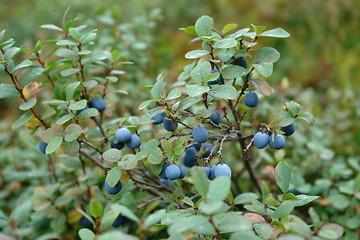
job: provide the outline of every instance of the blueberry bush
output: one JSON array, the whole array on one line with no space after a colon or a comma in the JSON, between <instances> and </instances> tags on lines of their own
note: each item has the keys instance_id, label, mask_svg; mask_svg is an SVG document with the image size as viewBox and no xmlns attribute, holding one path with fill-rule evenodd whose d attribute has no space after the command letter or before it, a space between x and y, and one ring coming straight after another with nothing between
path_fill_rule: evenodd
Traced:
<instances>
[{"instance_id":1,"label":"blueberry bush","mask_svg":"<svg viewBox=\"0 0 360 240\"><path fill-rule=\"evenodd\" d=\"M7 77L1 80L0 98L20 98L19 110L23 113L12 125L12 129L22 128L17 135L24 149L18 156L28 160L19 165L10 154L0 153L7 159L0 176L3 186L7 188L2 198L10 201L0 210L0 226L4 234L19 239L175 239L340 239L346 230L350 237L355 235L360 220L354 213L359 197L360 177L344 183L339 179L335 186L322 178L316 179L322 183L314 190L306 181L299 163L291 161L291 154L286 155L288 143L292 147L307 141L321 141L321 134L303 135L296 140L297 131L309 128L316 120L294 100L266 105L274 90L270 85L274 65L280 58L280 54L275 48L263 45L263 38L287 38L291 35L281 28L269 29L253 25L244 29L233 23L217 28L210 16L201 16L194 25L181 29L192 37L193 49L185 54L188 64L181 69L176 81L169 81L166 73L161 73L154 82L140 80L146 75L147 68L136 67L143 58L141 48L132 55L135 50L120 42L112 49L104 43L104 36L98 36L97 30L78 24L77 18L69 20L65 14L62 26L47 24L40 26L53 32L56 38L36 42L35 47L15 46L14 39L7 39L3 30L0 34L1 70ZM320 208L325 205L313 207L314 201L321 201L322 192L334 191L335 209L326 214ZM347 209L345 220L351 219L345 230L339 219L332 219L331 213L338 214ZM331 168L329 174L334 178L347 169L341 162L339 168ZM322 149L313 149L315 154L327 149L325 145ZM355 196L349 201L344 195ZM351 167L359 169L353 160ZM136 88L130 83L135 80Z\"/></svg>"}]
</instances>

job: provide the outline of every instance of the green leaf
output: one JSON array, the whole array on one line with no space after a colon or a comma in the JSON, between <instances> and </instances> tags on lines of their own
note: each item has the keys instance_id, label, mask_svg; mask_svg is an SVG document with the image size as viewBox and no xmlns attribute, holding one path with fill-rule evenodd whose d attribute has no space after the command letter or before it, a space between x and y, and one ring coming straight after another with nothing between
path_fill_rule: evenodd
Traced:
<instances>
[{"instance_id":1,"label":"green leaf","mask_svg":"<svg viewBox=\"0 0 360 240\"><path fill-rule=\"evenodd\" d=\"M55 123L58 125L62 125L72 119L74 116L73 114L67 114L58 119Z\"/></svg>"},{"instance_id":2,"label":"green leaf","mask_svg":"<svg viewBox=\"0 0 360 240\"><path fill-rule=\"evenodd\" d=\"M96 38L97 34L95 31L97 31L96 29L87 34L83 36L82 36L80 40L81 40L83 46L85 46L89 44L90 42Z\"/></svg>"},{"instance_id":3,"label":"green leaf","mask_svg":"<svg viewBox=\"0 0 360 240\"><path fill-rule=\"evenodd\" d=\"M22 68L28 67L32 65L32 62L29 60L25 60L19 64L11 70L11 72L12 74L16 72L18 70Z\"/></svg>"},{"instance_id":4,"label":"green leaf","mask_svg":"<svg viewBox=\"0 0 360 240\"><path fill-rule=\"evenodd\" d=\"M77 81L72 83L71 83L66 86L66 100L69 101L73 98L74 94L74 93L76 89L80 84L81 83Z\"/></svg>"},{"instance_id":5,"label":"green leaf","mask_svg":"<svg viewBox=\"0 0 360 240\"><path fill-rule=\"evenodd\" d=\"M280 57L280 53L275 49L271 47L264 47L258 50L257 50L254 56L254 62L255 64L268 63L275 63Z\"/></svg>"},{"instance_id":6,"label":"green leaf","mask_svg":"<svg viewBox=\"0 0 360 240\"><path fill-rule=\"evenodd\" d=\"M80 143L76 140L69 142L64 141L62 144L62 147L64 151L67 155L72 156L72 157L77 156L78 153L80 148Z\"/></svg>"},{"instance_id":7,"label":"green leaf","mask_svg":"<svg viewBox=\"0 0 360 240\"><path fill-rule=\"evenodd\" d=\"M28 101L23 103L19 106L19 109L24 111L27 110L28 110L35 106L37 102L37 99L36 98L32 98Z\"/></svg>"},{"instance_id":8,"label":"green leaf","mask_svg":"<svg viewBox=\"0 0 360 240\"><path fill-rule=\"evenodd\" d=\"M89 208L91 216L94 216L92 217L96 218L100 217L103 213L103 206L100 201L96 200L97 199L93 199L90 201Z\"/></svg>"},{"instance_id":9,"label":"green leaf","mask_svg":"<svg viewBox=\"0 0 360 240\"><path fill-rule=\"evenodd\" d=\"M195 36L197 36L196 29L195 31L195 26L189 26L183 29L180 30L183 30L188 34Z\"/></svg>"},{"instance_id":10,"label":"green leaf","mask_svg":"<svg viewBox=\"0 0 360 240\"><path fill-rule=\"evenodd\" d=\"M270 239L273 233L273 230L270 224L266 223L255 223L254 225L254 229L258 234L260 236L264 239Z\"/></svg>"},{"instance_id":11,"label":"green leaf","mask_svg":"<svg viewBox=\"0 0 360 240\"><path fill-rule=\"evenodd\" d=\"M236 205L241 204L248 203L258 199L258 198L257 194L249 192L247 193L243 193L239 195L235 198L233 203Z\"/></svg>"},{"instance_id":12,"label":"green leaf","mask_svg":"<svg viewBox=\"0 0 360 240\"><path fill-rule=\"evenodd\" d=\"M204 83L208 84L209 81L215 81L220 77L220 73L218 72L214 72L216 73L208 74L205 78ZM210 91L210 88L209 89Z\"/></svg>"},{"instance_id":13,"label":"green leaf","mask_svg":"<svg viewBox=\"0 0 360 240\"><path fill-rule=\"evenodd\" d=\"M197 191L200 195L205 196L208 190L208 185L207 178L203 170L199 167L194 167L192 168L191 169L191 175L194 182L194 186Z\"/></svg>"},{"instance_id":14,"label":"green leaf","mask_svg":"<svg viewBox=\"0 0 360 240\"><path fill-rule=\"evenodd\" d=\"M108 173L106 177L106 180L108 184L110 187L114 187L118 182L119 181L121 176L121 172L118 167L115 167L111 169Z\"/></svg>"},{"instance_id":15,"label":"green leaf","mask_svg":"<svg viewBox=\"0 0 360 240\"><path fill-rule=\"evenodd\" d=\"M149 120L157 114L163 112L164 112L164 108L162 107L158 107L154 108L150 110L144 115L144 119L147 120Z\"/></svg>"},{"instance_id":16,"label":"green leaf","mask_svg":"<svg viewBox=\"0 0 360 240\"><path fill-rule=\"evenodd\" d=\"M160 222L160 221L166 213L166 211L165 209L161 209L149 215L144 221L143 227L146 228L148 228Z\"/></svg>"},{"instance_id":17,"label":"green leaf","mask_svg":"<svg viewBox=\"0 0 360 240\"><path fill-rule=\"evenodd\" d=\"M285 201L280 204L280 205L270 216L272 219L281 218L288 216L291 213L295 206L293 202L288 200Z\"/></svg>"},{"instance_id":18,"label":"green leaf","mask_svg":"<svg viewBox=\"0 0 360 240\"><path fill-rule=\"evenodd\" d=\"M177 110L181 111L185 110L189 108L202 100L202 97L187 97L182 100L181 101L179 105L179 109Z\"/></svg>"},{"instance_id":19,"label":"green leaf","mask_svg":"<svg viewBox=\"0 0 360 240\"><path fill-rule=\"evenodd\" d=\"M230 184L231 182L229 177L227 176L221 176L216 178L210 183L208 192L206 195L206 200L210 202L212 202L221 201L225 199L230 191Z\"/></svg>"},{"instance_id":20,"label":"green leaf","mask_svg":"<svg viewBox=\"0 0 360 240\"><path fill-rule=\"evenodd\" d=\"M208 16L202 16L196 21L195 26L196 33L197 33L199 37L206 36L211 36L212 34L212 30L214 26L214 23L212 18Z\"/></svg>"},{"instance_id":21,"label":"green leaf","mask_svg":"<svg viewBox=\"0 0 360 240\"><path fill-rule=\"evenodd\" d=\"M15 121L12 125L12 129L15 129L20 127L27 123L32 117L32 114L30 112L26 112L20 116L20 118Z\"/></svg>"},{"instance_id":22,"label":"green leaf","mask_svg":"<svg viewBox=\"0 0 360 240\"><path fill-rule=\"evenodd\" d=\"M190 59L195 59L200 58L209 54L210 52L207 50L195 50L188 52L185 54L185 58Z\"/></svg>"},{"instance_id":23,"label":"green leaf","mask_svg":"<svg viewBox=\"0 0 360 240\"><path fill-rule=\"evenodd\" d=\"M118 211L123 215L136 222L139 222L140 221L138 217L128 208L119 204L113 204L112 206L111 204L111 209L112 209L116 211Z\"/></svg>"},{"instance_id":24,"label":"green leaf","mask_svg":"<svg viewBox=\"0 0 360 240\"><path fill-rule=\"evenodd\" d=\"M187 85L186 88L187 94L191 97L195 97L199 95L203 94L209 91L210 91L210 87L206 86L201 86L203 85L194 84L196 85Z\"/></svg>"},{"instance_id":25,"label":"green leaf","mask_svg":"<svg viewBox=\"0 0 360 240\"><path fill-rule=\"evenodd\" d=\"M290 113L286 111L280 111L282 112L278 112L275 117L276 125L280 127L285 126L287 126L291 124L294 120Z\"/></svg>"},{"instance_id":26,"label":"green leaf","mask_svg":"<svg viewBox=\"0 0 360 240\"><path fill-rule=\"evenodd\" d=\"M154 102L157 102L157 100L146 100L140 104L138 108L138 110L142 110L148 106L150 104Z\"/></svg>"},{"instance_id":27,"label":"green leaf","mask_svg":"<svg viewBox=\"0 0 360 240\"><path fill-rule=\"evenodd\" d=\"M218 49L227 49L236 47L238 43L236 39L232 38L226 38L224 39L223 39L217 42L213 45L213 48Z\"/></svg>"},{"instance_id":28,"label":"green leaf","mask_svg":"<svg viewBox=\"0 0 360 240\"><path fill-rule=\"evenodd\" d=\"M163 139L160 141L161 145L167 153L169 153L173 152L173 148L171 142L169 140Z\"/></svg>"},{"instance_id":29,"label":"green leaf","mask_svg":"<svg viewBox=\"0 0 360 240\"><path fill-rule=\"evenodd\" d=\"M236 65L230 65L226 67L225 67L222 72L222 77L226 79L232 79L241 77L247 75L248 71L244 68Z\"/></svg>"},{"instance_id":30,"label":"green leaf","mask_svg":"<svg viewBox=\"0 0 360 240\"><path fill-rule=\"evenodd\" d=\"M298 115L300 113L301 109L301 105L294 101L289 102L285 103L286 110L290 113L292 117L294 117Z\"/></svg>"},{"instance_id":31,"label":"green leaf","mask_svg":"<svg viewBox=\"0 0 360 240\"><path fill-rule=\"evenodd\" d=\"M46 29L54 30L57 31L62 32L62 29L59 27L55 25L51 24L43 24L45 25L41 25L40 27Z\"/></svg>"},{"instance_id":32,"label":"green leaf","mask_svg":"<svg viewBox=\"0 0 360 240\"><path fill-rule=\"evenodd\" d=\"M218 98L234 100L236 100L238 96L238 92L237 91L233 86L227 85L218 85L216 86L212 86L210 91L207 93L211 96Z\"/></svg>"},{"instance_id":33,"label":"green leaf","mask_svg":"<svg viewBox=\"0 0 360 240\"><path fill-rule=\"evenodd\" d=\"M309 124L313 125L315 123L315 119L313 115L311 113L307 112L301 112L298 117L301 119L302 119L308 123Z\"/></svg>"},{"instance_id":34,"label":"green leaf","mask_svg":"<svg viewBox=\"0 0 360 240\"><path fill-rule=\"evenodd\" d=\"M63 58L72 60L76 60L78 59L78 55L73 51L68 49L62 48L58 49L55 53L58 57L62 57Z\"/></svg>"},{"instance_id":35,"label":"green leaf","mask_svg":"<svg viewBox=\"0 0 360 240\"><path fill-rule=\"evenodd\" d=\"M246 217L242 216L240 212L227 212L229 213L224 213L219 220L215 218L215 223L216 225L219 229L221 233L223 233L234 232L244 230L252 230L252 223Z\"/></svg>"},{"instance_id":36,"label":"green leaf","mask_svg":"<svg viewBox=\"0 0 360 240\"><path fill-rule=\"evenodd\" d=\"M251 24L251 25L253 28L256 34L257 35L261 34L265 29L265 26L258 26Z\"/></svg>"},{"instance_id":37,"label":"green leaf","mask_svg":"<svg viewBox=\"0 0 360 240\"><path fill-rule=\"evenodd\" d=\"M234 55L235 54L235 50L233 49L221 49L217 51L217 55L220 60L224 62L226 62L230 60Z\"/></svg>"},{"instance_id":38,"label":"green leaf","mask_svg":"<svg viewBox=\"0 0 360 240\"><path fill-rule=\"evenodd\" d=\"M293 200L293 204L294 203L296 207L303 206L321 197L319 196L310 196L302 194L298 195L296 195L296 198L299 200Z\"/></svg>"},{"instance_id":39,"label":"green leaf","mask_svg":"<svg viewBox=\"0 0 360 240\"><path fill-rule=\"evenodd\" d=\"M331 223L324 225L319 231L318 236L327 239L334 240L339 239L343 236L344 232L344 230L342 226L338 224L332 223Z\"/></svg>"},{"instance_id":40,"label":"green leaf","mask_svg":"<svg viewBox=\"0 0 360 240\"><path fill-rule=\"evenodd\" d=\"M188 196L184 197L181 201L190 206L193 207L195 206L193 201L188 197L186 197Z\"/></svg>"},{"instance_id":41,"label":"green leaf","mask_svg":"<svg viewBox=\"0 0 360 240\"><path fill-rule=\"evenodd\" d=\"M314 226L316 231L322 226L322 223L319 216L314 209L315 208L310 207L308 212L311 218L311 222L312 222Z\"/></svg>"},{"instance_id":42,"label":"green leaf","mask_svg":"<svg viewBox=\"0 0 360 240\"><path fill-rule=\"evenodd\" d=\"M70 69L66 69L62 71L61 70L61 74L60 72L61 76L65 77L73 75L81 71L79 70L81 69L73 68L68 68Z\"/></svg>"},{"instance_id":43,"label":"green leaf","mask_svg":"<svg viewBox=\"0 0 360 240\"><path fill-rule=\"evenodd\" d=\"M8 61L14 57L17 53L19 53L21 49L17 47L12 47L8 49L5 52L3 59L4 61Z\"/></svg>"},{"instance_id":44,"label":"green leaf","mask_svg":"<svg viewBox=\"0 0 360 240\"><path fill-rule=\"evenodd\" d=\"M61 146L63 139L63 137L55 137L54 139L50 141L46 148L46 154L50 154L54 152Z\"/></svg>"},{"instance_id":45,"label":"green leaf","mask_svg":"<svg viewBox=\"0 0 360 240\"><path fill-rule=\"evenodd\" d=\"M72 103L69 105L69 109L72 110L79 110L83 109L87 106L87 102L84 98L83 100L81 100L77 102Z\"/></svg>"},{"instance_id":46,"label":"green leaf","mask_svg":"<svg viewBox=\"0 0 360 240\"><path fill-rule=\"evenodd\" d=\"M267 31L262 32L259 36L273 37L278 38L286 38L290 36L290 34L288 32L281 28L274 28L276 29L272 29Z\"/></svg>"},{"instance_id":47,"label":"green leaf","mask_svg":"<svg viewBox=\"0 0 360 240\"><path fill-rule=\"evenodd\" d=\"M222 30L222 34L225 34L230 31L236 28L237 27L239 26L236 24L232 24L234 23L225 25L223 29Z\"/></svg>"},{"instance_id":48,"label":"green leaf","mask_svg":"<svg viewBox=\"0 0 360 240\"><path fill-rule=\"evenodd\" d=\"M284 193L288 192L291 179L291 171L290 167L286 162L282 161L278 163L275 169L275 176L276 182L279 187L282 191Z\"/></svg>"},{"instance_id":49,"label":"green leaf","mask_svg":"<svg viewBox=\"0 0 360 240\"><path fill-rule=\"evenodd\" d=\"M191 77L195 83L202 84L205 80L205 79L210 72L211 70L211 64L207 61L205 61L196 66L192 71L191 69Z\"/></svg>"},{"instance_id":50,"label":"green leaf","mask_svg":"<svg viewBox=\"0 0 360 240\"><path fill-rule=\"evenodd\" d=\"M228 37L237 39L238 38L242 36L250 30L250 28L246 28L239 30L234 33L227 36Z\"/></svg>"},{"instance_id":51,"label":"green leaf","mask_svg":"<svg viewBox=\"0 0 360 240\"><path fill-rule=\"evenodd\" d=\"M114 62L118 62L116 61L120 60L120 55L121 57L120 51L118 49L114 49L111 53L111 61Z\"/></svg>"},{"instance_id":52,"label":"green leaf","mask_svg":"<svg viewBox=\"0 0 360 240\"><path fill-rule=\"evenodd\" d=\"M180 97L182 94L181 90L178 88L173 89L168 95L167 94L166 100L172 100Z\"/></svg>"},{"instance_id":53,"label":"green leaf","mask_svg":"<svg viewBox=\"0 0 360 240\"><path fill-rule=\"evenodd\" d=\"M102 232L106 232L106 230L110 228L119 215L119 211L114 211L113 210L106 212L101 218L100 222L100 226L99 230Z\"/></svg>"},{"instance_id":54,"label":"green leaf","mask_svg":"<svg viewBox=\"0 0 360 240\"><path fill-rule=\"evenodd\" d=\"M66 142L70 142L76 140L82 134L82 130L81 126L80 126L76 124L70 124L70 125L66 127L65 132L65 140Z\"/></svg>"},{"instance_id":55,"label":"green leaf","mask_svg":"<svg viewBox=\"0 0 360 240\"><path fill-rule=\"evenodd\" d=\"M265 96L270 96L272 92L272 88L271 87L268 83L267 81L260 79L253 79L249 81L255 89L260 93Z\"/></svg>"},{"instance_id":56,"label":"green leaf","mask_svg":"<svg viewBox=\"0 0 360 240\"><path fill-rule=\"evenodd\" d=\"M153 87L151 91L151 94L153 98L160 99L161 97L161 93L163 89L163 74L160 74L157 79L157 81Z\"/></svg>"},{"instance_id":57,"label":"green leaf","mask_svg":"<svg viewBox=\"0 0 360 240\"><path fill-rule=\"evenodd\" d=\"M0 85L0 99L6 99L4 98L14 97L19 95L19 92L16 90L15 85L10 84L6 84L2 83Z\"/></svg>"},{"instance_id":58,"label":"green leaf","mask_svg":"<svg viewBox=\"0 0 360 240\"><path fill-rule=\"evenodd\" d=\"M134 169L137 165L138 161L135 155L131 154L126 154L128 155L124 155L121 159L122 160L118 162L118 166L123 170L130 170Z\"/></svg>"},{"instance_id":59,"label":"green leaf","mask_svg":"<svg viewBox=\"0 0 360 240\"><path fill-rule=\"evenodd\" d=\"M86 109L79 114L78 117L80 119L88 118L97 116L98 114L99 116L99 111L97 109L93 108L88 108L90 109Z\"/></svg>"},{"instance_id":60,"label":"green leaf","mask_svg":"<svg viewBox=\"0 0 360 240\"><path fill-rule=\"evenodd\" d=\"M231 235L230 240L237 240L241 239L252 240L262 240L262 238L258 237L256 234L251 231L247 230L241 230L243 231L239 231Z\"/></svg>"},{"instance_id":61,"label":"green leaf","mask_svg":"<svg viewBox=\"0 0 360 240\"><path fill-rule=\"evenodd\" d=\"M121 157L121 153L118 149L112 148L106 151L102 154L103 159L109 162L115 162L119 161Z\"/></svg>"},{"instance_id":62,"label":"green leaf","mask_svg":"<svg viewBox=\"0 0 360 240\"><path fill-rule=\"evenodd\" d=\"M79 41L81 37L80 32L75 28L71 27L70 29L69 27L69 32L72 37L76 40Z\"/></svg>"},{"instance_id":63,"label":"green leaf","mask_svg":"<svg viewBox=\"0 0 360 240\"><path fill-rule=\"evenodd\" d=\"M75 42L70 40L64 39L66 40L60 40L56 42L56 45L61 46L75 46L78 44Z\"/></svg>"},{"instance_id":64,"label":"green leaf","mask_svg":"<svg viewBox=\"0 0 360 240\"><path fill-rule=\"evenodd\" d=\"M24 87L32 81L40 76L44 71L44 69L40 67L39 67L37 68L36 68L29 74L27 76L22 82L20 86L23 88Z\"/></svg>"},{"instance_id":65,"label":"green leaf","mask_svg":"<svg viewBox=\"0 0 360 240\"><path fill-rule=\"evenodd\" d=\"M251 205L245 205L244 208L252 212L259 213L257 214L263 215L267 215L267 213L265 205L257 200L254 200Z\"/></svg>"}]
</instances>

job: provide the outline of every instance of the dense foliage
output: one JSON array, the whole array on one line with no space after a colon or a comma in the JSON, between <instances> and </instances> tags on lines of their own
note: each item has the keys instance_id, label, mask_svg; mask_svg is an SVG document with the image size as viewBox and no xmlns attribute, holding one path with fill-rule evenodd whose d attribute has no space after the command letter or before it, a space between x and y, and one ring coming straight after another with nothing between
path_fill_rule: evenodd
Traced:
<instances>
[{"instance_id":1,"label":"dense foliage","mask_svg":"<svg viewBox=\"0 0 360 240\"><path fill-rule=\"evenodd\" d=\"M345 215L335 221L344 224L351 239L360 223L355 211L358 202L359 178L354 177L359 166L355 159L350 161L350 167L340 162L331 168L319 162L326 172L314 185L307 183L305 170L316 166L305 166L303 170L299 161L309 154L308 150L288 152L288 143L291 149L301 148L306 142L321 141L322 135L312 128L311 135L298 133L299 129L309 129L299 118L313 124L313 117L294 101L285 102L282 109L279 102L274 106L265 102L276 103L270 96L274 90L265 79L271 76L274 64L281 56L277 50L257 44L265 37L288 37L289 33L279 28L265 31L265 27L253 26L235 31L237 24L228 24L220 31L215 29L212 18L203 15L194 25L183 30L199 42L199 49L188 52L185 57L192 60L183 70L175 83L171 84L162 73L154 84L134 83L143 86L138 96L132 78L139 80L147 72L131 67L144 57L139 50L138 57L120 43L119 50L104 51L100 40L96 42L96 30L88 30L85 25L76 26L76 19L67 21L65 16L62 28L52 25L41 26L59 33L58 40L39 41L33 49L14 47L14 40L7 40L1 45L3 69L9 77L1 87L1 97L21 96L23 103L18 107L25 113L11 126L15 129L25 124L30 131L19 131L20 142L28 148L15 155L27 159L24 166L5 166L3 174L17 169L16 174L3 176L4 182L12 183L4 194L4 199L13 199L2 213L2 225L6 234L32 239L41 235L43 239L78 236L83 239L103 239L146 237L158 239L170 235L172 239L215 237L217 239L268 239L272 238L293 239L338 239L344 234L341 225L327 223L337 211L347 210ZM327 203L309 209L305 205L330 192L332 202L337 203L327 213L320 208ZM325 159L332 155L325 143L317 149L311 149L311 153ZM178 163L188 166L186 178L170 181L163 178L178 179L182 173ZM139 105L139 110L149 109L143 114L134 109L136 96L145 100ZM31 133L41 138L39 148L45 155L36 149ZM134 58L131 62L121 60L123 53ZM290 132L294 120L297 127L293 136ZM325 178L327 174L338 184L333 185ZM4 152L4 158L13 163L11 156ZM24 53L21 61L17 61L19 52ZM17 192L18 199L12 196L11 192ZM270 144L264 151L251 147L263 148ZM344 178L354 178L350 181L340 181ZM117 93L130 95L120 98ZM258 132L260 138L253 137ZM172 165L164 167L165 162ZM191 165L200 165L203 169Z\"/></svg>"}]
</instances>

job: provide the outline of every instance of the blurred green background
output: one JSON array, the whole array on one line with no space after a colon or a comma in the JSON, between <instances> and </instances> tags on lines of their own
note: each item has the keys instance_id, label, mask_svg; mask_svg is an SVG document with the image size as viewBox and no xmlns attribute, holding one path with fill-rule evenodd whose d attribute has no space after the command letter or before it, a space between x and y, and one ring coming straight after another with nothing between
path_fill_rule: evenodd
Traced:
<instances>
[{"instance_id":1,"label":"blurred green background","mask_svg":"<svg viewBox=\"0 0 360 240\"><path fill-rule=\"evenodd\" d=\"M280 27L288 31L292 37L287 39L264 39L263 43L276 48L281 54L280 61L275 64L274 73L268 81L275 90L268 103L264 103L264 113L261 108L256 110L258 115L266 115L272 108L274 113L285 100L294 100L300 103L306 111L312 112L317 119L315 126L309 127L300 123L298 137L293 139L286 151L286 157L278 154L277 158L285 158L293 162L297 174L294 178L294 187L301 192L319 194L325 199L316 208L325 210L320 214L322 218L340 223L353 230L360 226L360 218L355 216L358 200L353 199L354 193L348 190L360 171L360 128L358 122L360 115L360 57L360 10L360 0L313 0L309 1L281 0L262 1L258 0L182 0L173 1L161 0L136 0L130 1L116 0L66 0L58 1L36 0L29 1L13 0L2 0L0 7L0 29L7 29L7 36L15 38L17 45L33 46L38 39L45 39L55 33L39 28L43 24L61 24L64 12L70 6L69 17L78 17L80 22L98 29L97 47L104 48L116 47L120 48L123 60L132 60L135 64L127 67L126 82L121 86L130 93L123 105L130 104L133 100L138 104L143 100L137 93L134 83L139 87L154 82L157 74L167 70L169 80L174 82L182 66L190 62L183 57L187 51L195 49L194 44L189 44L191 37L178 29L193 24L198 17L205 14L213 17L219 29L227 23L238 23L240 28L248 27L252 24L265 26L269 29ZM1 131L5 131L19 113L12 100L0 101L2 123ZM347 239L356 239L356 232Z\"/></svg>"}]
</instances>

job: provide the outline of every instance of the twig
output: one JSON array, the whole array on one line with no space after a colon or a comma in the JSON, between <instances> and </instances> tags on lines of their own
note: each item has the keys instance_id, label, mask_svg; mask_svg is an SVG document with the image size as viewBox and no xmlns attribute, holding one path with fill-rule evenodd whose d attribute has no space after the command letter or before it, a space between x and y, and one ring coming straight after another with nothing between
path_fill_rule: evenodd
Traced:
<instances>
[{"instance_id":1,"label":"twig","mask_svg":"<svg viewBox=\"0 0 360 240\"><path fill-rule=\"evenodd\" d=\"M109 169L106 167L99 161L88 153L82 149L80 149L79 152L94 163L99 167L104 170L106 171Z\"/></svg>"},{"instance_id":2,"label":"twig","mask_svg":"<svg viewBox=\"0 0 360 240\"><path fill-rule=\"evenodd\" d=\"M157 200L159 200L163 198L159 196L160 197L156 197L147 201L142 204L141 204L137 207L138 209L143 207Z\"/></svg>"}]
</instances>

